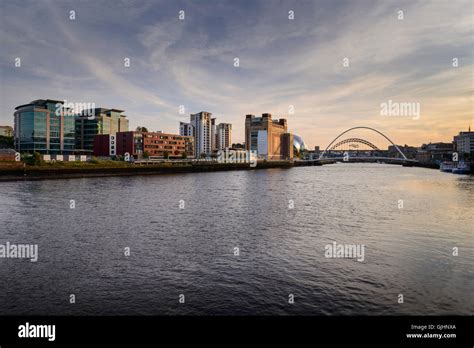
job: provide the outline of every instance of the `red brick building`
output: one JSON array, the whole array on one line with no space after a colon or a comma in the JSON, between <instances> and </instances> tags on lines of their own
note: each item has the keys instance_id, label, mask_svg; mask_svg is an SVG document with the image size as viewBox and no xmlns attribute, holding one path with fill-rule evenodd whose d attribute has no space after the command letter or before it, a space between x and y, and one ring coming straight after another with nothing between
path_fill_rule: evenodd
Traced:
<instances>
[{"instance_id":1,"label":"red brick building","mask_svg":"<svg viewBox=\"0 0 474 348\"><path fill-rule=\"evenodd\" d=\"M158 133L143 133L143 154L147 153L149 156L166 157L166 153L170 157L182 157L184 152L188 158L194 156L194 138L191 136L183 136L174 134Z\"/></svg>"},{"instance_id":2,"label":"red brick building","mask_svg":"<svg viewBox=\"0 0 474 348\"><path fill-rule=\"evenodd\" d=\"M194 138L191 136L184 136L173 134L154 132L144 132L129 131L125 132L117 132L116 135L97 135L94 139L94 156L101 156L123 155L128 153L136 158L142 158L146 156L158 157L181 158L184 152L187 157L193 157L194 153Z\"/></svg>"},{"instance_id":3,"label":"red brick building","mask_svg":"<svg viewBox=\"0 0 474 348\"><path fill-rule=\"evenodd\" d=\"M136 158L141 158L144 152L143 147L143 134L145 133L133 131L128 131L126 132L119 132L116 134L117 144L117 155L122 155L122 156L126 153L132 155Z\"/></svg>"},{"instance_id":4,"label":"red brick building","mask_svg":"<svg viewBox=\"0 0 474 348\"><path fill-rule=\"evenodd\" d=\"M93 155L96 156L109 156L111 155L110 148L110 144L111 140L109 134L99 134L101 135L96 135L94 136L93 145Z\"/></svg>"}]
</instances>

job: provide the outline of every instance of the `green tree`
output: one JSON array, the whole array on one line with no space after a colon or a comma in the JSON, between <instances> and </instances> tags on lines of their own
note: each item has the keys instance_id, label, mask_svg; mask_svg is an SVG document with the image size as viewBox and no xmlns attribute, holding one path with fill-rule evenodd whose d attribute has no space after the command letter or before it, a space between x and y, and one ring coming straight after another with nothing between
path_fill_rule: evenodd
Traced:
<instances>
[{"instance_id":1,"label":"green tree","mask_svg":"<svg viewBox=\"0 0 474 348\"><path fill-rule=\"evenodd\" d=\"M182 159L187 159L187 153L185 152L184 151L181 155Z\"/></svg>"},{"instance_id":2,"label":"green tree","mask_svg":"<svg viewBox=\"0 0 474 348\"><path fill-rule=\"evenodd\" d=\"M168 151L164 151L163 155L165 159L169 159L169 152Z\"/></svg>"},{"instance_id":3,"label":"green tree","mask_svg":"<svg viewBox=\"0 0 474 348\"><path fill-rule=\"evenodd\" d=\"M14 146L14 141L12 136L0 136L0 148L13 148Z\"/></svg>"},{"instance_id":4,"label":"green tree","mask_svg":"<svg viewBox=\"0 0 474 348\"><path fill-rule=\"evenodd\" d=\"M140 127L140 126L136 128L136 131L139 132L148 132L148 129L145 127Z\"/></svg>"},{"instance_id":5,"label":"green tree","mask_svg":"<svg viewBox=\"0 0 474 348\"><path fill-rule=\"evenodd\" d=\"M145 158L149 158L150 156L148 151L144 151L143 156Z\"/></svg>"},{"instance_id":6,"label":"green tree","mask_svg":"<svg viewBox=\"0 0 474 348\"><path fill-rule=\"evenodd\" d=\"M40 165L44 162L43 161L41 154L37 152L34 152L33 155L33 164L36 165Z\"/></svg>"}]
</instances>

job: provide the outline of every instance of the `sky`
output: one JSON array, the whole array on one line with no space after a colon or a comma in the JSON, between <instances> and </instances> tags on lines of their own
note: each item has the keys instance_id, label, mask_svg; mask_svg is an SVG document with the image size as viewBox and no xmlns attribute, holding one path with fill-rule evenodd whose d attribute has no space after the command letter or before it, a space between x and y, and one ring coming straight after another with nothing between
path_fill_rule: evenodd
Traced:
<instances>
[{"instance_id":1,"label":"sky","mask_svg":"<svg viewBox=\"0 0 474 348\"><path fill-rule=\"evenodd\" d=\"M243 142L245 114L271 113L274 118L287 118L289 131L301 136L308 146L325 146L346 129L359 126L373 127L385 134L396 143L417 146L427 142L452 141L453 136L470 125L474 128L473 89L473 2L460 0L403 1L335 0L314 1L200 0L175 1L89 0L78 1L56 0L0 0L0 125L12 125L14 108L36 99L52 99L78 103L95 103L96 107L124 109L132 127L146 126L150 131L178 132L179 121L189 121L189 113L208 111L220 122L233 123L233 142ZM391 102L419 105L420 115L382 115L380 106ZM384 138L371 131L355 130L351 136L364 138L380 146L388 145ZM21 66L15 66L15 58L21 58ZM184 21L179 18L179 12L184 10ZM70 19L71 11L75 11L75 20ZM125 58L130 59L130 66L125 66ZM185 114L179 113L182 104Z\"/></svg>"}]
</instances>

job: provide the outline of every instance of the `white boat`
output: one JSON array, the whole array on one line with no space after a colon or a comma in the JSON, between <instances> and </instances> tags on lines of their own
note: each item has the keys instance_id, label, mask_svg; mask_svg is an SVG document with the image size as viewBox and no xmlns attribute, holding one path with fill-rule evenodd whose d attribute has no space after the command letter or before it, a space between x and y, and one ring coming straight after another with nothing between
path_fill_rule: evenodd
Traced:
<instances>
[{"instance_id":1,"label":"white boat","mask_svg":"<svg viewBox=\"0 0 474 348\"><path fill-rule=\"evenodd\" d=\"M452 169L452 173L455 174L469 174L470 172L470 167L463 161L459 162L458 162L457 166L456 166Z\"/></svg>"},{"instance_id":2,"label":"white boat","mask_svg":"<svg viewBox=\"0 0 474 348\"><path fill-rule=\"evenodd\" d=\"M451 162L442 162L440 165L440 171L445 172L452 172L453 168L454 168L454 164Z\"/></svg>"}]
</instances>

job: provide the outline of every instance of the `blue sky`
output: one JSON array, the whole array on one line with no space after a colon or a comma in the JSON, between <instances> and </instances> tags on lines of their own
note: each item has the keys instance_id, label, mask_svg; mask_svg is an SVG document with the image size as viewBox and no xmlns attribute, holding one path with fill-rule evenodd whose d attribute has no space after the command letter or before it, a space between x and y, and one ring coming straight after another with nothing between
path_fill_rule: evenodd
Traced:
<instances>
[{"instance_id":1,"label":"blue sky","mask_svg":"<svg viewBox=\"0 0 474 348\"><path fill-rule=\"evenodd\" d=\"M398 143L416 145L430 141L449 141L460 130L473 125L473 6L471 1L454 0L412 1L329 1L243 1L190 0L186 1L92 1L0 0L0 124L12 124L14 107L36 99L44 98L93 103L97 106L124 109L130 120L131 127L144 126L151 129L177 133L179 121L189 121L189 114L203 110L212 112L219 122L233 123L234 141L243 141L245 114L270 112L276 117L286 117L291 131L302 136L307 144L324 146L343 130L356 126L367 126L379 129ZM420 119L380 116L380 104L388 101L420 103ZM178 20L179 10L185 11L185 21ZM69 10L75 10L76 20L69 20ZM124 58L130 58L131 67L124 67ZM452 67L452 58L458 58L459 67ZM185 106L185 115L178 114L180 104ZM21 68L14 65L16 57L21 58ZM287 19L289 10L294 11L294 20ZM403 11L404 20L397 19L399 10ZM240 67L234 67L234 58L239 58ZM295 114L289 114L289 105L294 105ZM349 67L342 66L346 56L349 60ZM377 143L381 138L370 139Z\"/></svg>"}]
</instances>

